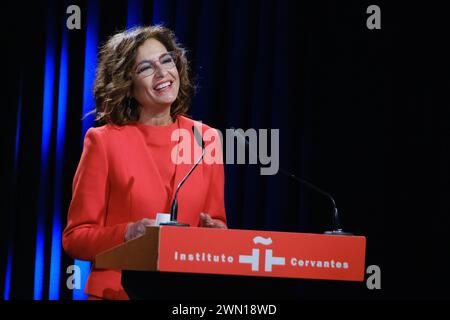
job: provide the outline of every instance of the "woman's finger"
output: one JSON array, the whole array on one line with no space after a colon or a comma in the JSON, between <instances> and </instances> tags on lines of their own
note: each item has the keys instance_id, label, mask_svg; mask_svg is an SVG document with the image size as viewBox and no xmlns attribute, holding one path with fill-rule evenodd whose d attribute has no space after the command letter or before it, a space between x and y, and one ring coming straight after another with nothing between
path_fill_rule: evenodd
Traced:
<instances>
[{"instance_id":1,"label":"woman's finger","mask_svg":"<svg viewBox=\"0 0 450 320\"><path fill-rule=\"evenodd\" d=\"M151 219L145 218L141 220L142 224L145 226L153 226L155 224L155 220L153 219Z\"/></svg>"},{"instance_id":2,"label":"woman's finger","mask_svg":"<svg viewBox=\"0 0 450 320\"><path fill-rule=\"evenodd\" d=\"M138 224L137 230L137 234L140 235L144 234L145 232L145 226L143 222L141 220Z\"/></svg>"}]
</instances>

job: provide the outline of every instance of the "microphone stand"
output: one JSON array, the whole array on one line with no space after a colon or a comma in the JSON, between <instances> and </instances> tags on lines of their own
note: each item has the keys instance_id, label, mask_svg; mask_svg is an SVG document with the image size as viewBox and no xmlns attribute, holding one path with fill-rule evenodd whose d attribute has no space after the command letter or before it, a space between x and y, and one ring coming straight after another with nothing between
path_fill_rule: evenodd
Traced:
<instances>
[{"instance_id":1,"label":"microphone stand","mask_svg":"<svg viewBox=\"0 0 450 320\"><path fill-rule=\"evenodd\" d=\"M183 227L187 227L190 225L185 223L181 223L177 221L178 207L178 193L181 187L194 170L204 157L205 153L204 142L201 138L201 134L198 138L196 135L196 130L195 126L192 126L192 131L193 129L195 139L202 148L202 154L193 166L177 186L174 197L172 202L170 215L171 217L170 221L162 223L159 225L170 226ZM201 142L197 141L199 138Z\"/></svg>"},{"instance_id":2,"label":"microphone stand","mask_svg":"<svg viewBox=\"0 0 450 320\"><path fill-rule=\"evenodd\" d=\"M296 181L305 185L327 197L327 198L331 200L333 207L332 226L332 230L324 232L324 234L331 235L344 235L348 236L353 235L352 233L344 232L340 225L339 215L337 207L334 198L328 193L318 187L307 181L303 179L298 177L280 167L279 170L283 175L287 176ZM247 140L240 132L233 128L232 128L236 134L239 140L247 146L249 146L249 142ZM249 152L255 155L250 149L249 147ZM259 160L258 154L256 157Z\"/></svg>"},{"instance_id":3,"label":"microphone stand","mask_svg":"<svg viewBox=\"0 0 450 320\"><path fill-rule=\"evenodd\" d=\"M278 169L283 175L287 176L300 183L304 184L325 196L331 200L333 207L333 213L332 230L324 232L324 234L333 235L354 235L348 232L344 232L340 225L338 210L334 199L329 193L323 190L309 182L304 179L298 177L293 174L288 172L282 168Z\"/></svg>"}]
</instances>

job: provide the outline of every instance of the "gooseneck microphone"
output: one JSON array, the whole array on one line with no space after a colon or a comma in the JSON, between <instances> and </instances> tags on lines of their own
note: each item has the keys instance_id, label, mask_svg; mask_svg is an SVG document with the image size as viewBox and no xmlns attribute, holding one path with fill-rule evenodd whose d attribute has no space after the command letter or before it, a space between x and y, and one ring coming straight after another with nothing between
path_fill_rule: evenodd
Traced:
<instances>
[{"instance_id":1,"label":"gooseneck microphone","mask_svg":"<svg viewBox=\"0 0 450 320\"><path fill-rule=\"evenodd\" d=\"M204 142L202 138L201 134L195 126L192 126L193 134L197 143L202 149L202 154L189 171L180 182L177 186L173 199L171 207L170 218L172 220L159 224L163 225L185 227L189 226L189 224L177 222L178 206L178 193L181 187L204 157L205 153L205 149Z\"/></svg>"},{"instance_id":2,"label":"gooseneck microphone","mask_svg":"<svg viewBox=\"0 0 450 320\"><path fill-rule=\"evenodd\" d=\"M288 172L282 168L279 168L279 170L283 175L288 176L294 180L305 185L314 190L320 193L326 197L331 201L333 208L333 216L332 220L333 224L332 227L332 231L328 231L324 232L325 234L338 235L352 235L352 233L344 232L340 225L339 215L337 207L334 198L327 192L309 182L302 178L298 177L293 174Z\"/></svg>"},{"instance_id":3,"label":"gooseneck microphone","mask_svg":"<svg viewBox=\"0 0 450 320\"><path fill-rule=\"evenodd\" d=\"M323 233L333 235L353 235L352 233L344 232L340 225L339 215L337 207L334 198L327 192L318 187L302 178L298 177L291 173L280 167L279 170L282 174L289 177L299 183L303 184L328 198L331 202L333 207L332 224L332 231L327 231ZM230 128L234 130L235 136L237 136L239 141L249 147L249 143L245 137L238 131L233 128ZM249 152L253 153L259 161L259 157L252 152L251 148L248 148Z\"/></svg>"}]
</instances>

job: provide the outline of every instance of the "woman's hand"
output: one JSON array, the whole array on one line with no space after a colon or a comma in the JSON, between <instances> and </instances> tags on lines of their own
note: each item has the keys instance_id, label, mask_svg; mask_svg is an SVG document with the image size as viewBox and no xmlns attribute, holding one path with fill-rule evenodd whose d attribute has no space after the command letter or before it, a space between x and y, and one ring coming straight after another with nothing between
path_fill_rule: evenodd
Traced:
<instances>
[{"instance_id":1,"label":"woman's hand","mask_svg":"<svg viewBox=\"0 0 450 320\"><path fill-rule=\"evenodd\" d=\"M128 241L136 238L145 234L146 227L155 225L155 220L151 219L144 218L144 219L137 221L138 222L128 224L128 227L125 236L125 241Z\"/></svg>"},{"instance_id":2,"label":"woman's hand","mask_svg":"<svg viewBox=\"0 0 450 320\"><path fill-rule=\"evenodd\" d=\"M204 213L200 213L200 225L201 227L214 228L218 228L227 229L227 227L225 223L220 220L211 218L212 217L208 214Z\"/></svg>"}]
</instances>

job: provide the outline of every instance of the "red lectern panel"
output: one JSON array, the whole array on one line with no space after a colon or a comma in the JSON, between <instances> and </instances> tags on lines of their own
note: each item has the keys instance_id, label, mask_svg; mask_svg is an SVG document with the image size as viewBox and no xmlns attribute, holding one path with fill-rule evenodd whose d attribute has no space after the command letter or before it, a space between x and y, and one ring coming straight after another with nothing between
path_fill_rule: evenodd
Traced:
<instances>
[{"instance_id":1,"label":"red lectern panel","mask_svg":"<svg viewBox=\"0 0 450 320\"><path fill-rule=\"evenodd\" d=\"M161 227L159 236L158 271L256 276L340 280L363 281L364 277L365 247L366 241L364 236L340 236L313 234L221 229Z\"/></svg>"},{"instance_id":2,"label":"red lectern panel","mask_svg":"<svg viewBox=\"0 0 450 320\"><path fill-rule=\"evenodd\" d=\"M315 234L226 229L190 228L166 226L162 227L148 227L145 235L122 244L98 255L95 262L96 268L142 271L181 272L188 273L234 275L274 277L360 281L364 281L366 238L361 236L343 236Z\"/></svg>"}]
</instances>

